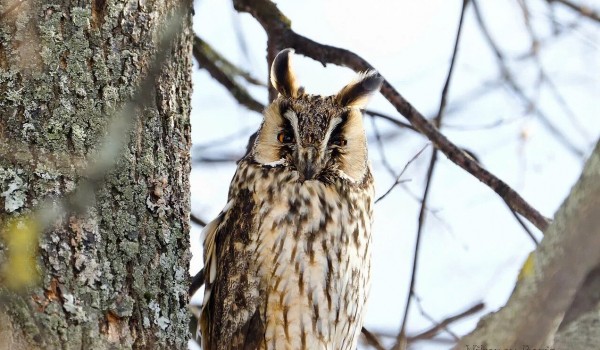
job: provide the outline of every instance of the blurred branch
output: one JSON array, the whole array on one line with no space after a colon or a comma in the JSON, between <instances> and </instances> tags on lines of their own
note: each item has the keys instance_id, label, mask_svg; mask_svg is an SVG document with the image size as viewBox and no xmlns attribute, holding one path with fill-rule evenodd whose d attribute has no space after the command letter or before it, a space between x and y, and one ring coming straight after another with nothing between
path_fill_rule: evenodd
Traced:
<instances>
[{"instance_id":1,"label":"blurred branch","mask_svg":"<svg viewBox=\"0 0 600 350\"><path fill-rule=\"evenodd\" d=\"M204 268L202 268L196 275L192 277L192 280L188 291L188 295L191 297L192 296L201 288L204 283Z\"/></svg>"},{"instance_id":2,"label":"blurred branch","mask_svg":"<svg viewBox=\"0 0 600 350\"><path fill-rule=\"evenodd\" d=\"M190 218L191 222L192 222L200 226L205 226L208 224L205 221L193 214L190 214Z\"/></svg>"},{"instance_id":3,"label":"blurred branch","mask_svg":"<svg viewBox=\"0 0 600 350\"><path fill-rule=\"evenodd\" d=\"M494 53L502 77L511 89L522 102L529 108L533 108L541 124L546 127L555 138L568 150L580 158L584 156L584 152L574 145L550 120L546 114L542 112L536 104L524 93L522 89L517 83L511 71L505 61L504 56L493 39L485 23L481 14L476 0L473 0L473 7L478 25L488 44Z\"/></svg>"},{"instance_id":4,"label":"blurred branch","mask_svg":"<svg viewBox=\"0 0 600 350\"><path fill-rule=\"evenodd\" d=\"M587 139L591 138L589 134L581 124L572 110L550 77L546 72L542 61L539 54L541 46L541 42L536 34L530 19L530 13L528 5L525 0L517 0L522 10L524 20L527 31L531 39L531 43L530 56L535 60L538 70L539 79L538 80L538 91L544 83L548 88L551 94L554 95L555 100L563 110L573 126L581 136Z\"/></svg>"},{"instance_id":5,"label":"blurred branch","mask_svg":"<svg viewBox=\"0 0 600 350\"><path fill-rule=\"evenodd\" d=\"M195 293L204 283L204 269L201 269L196 275L192 277L192 280L189 288L188 293L190 297L195 294ZM190 214L190 218L191 222L204 227L208 224L205 221L193 214Z\"/></svg>"},{"instance_id":6,"label":"blurred branch","mask_svg":"<svg viewBox=\"0 0 600 350\"><path fill-rule=\"evenodd\" d=\"M600 16L597 12L590 8L585 6L576 4L571 1L565 0L546 0L550 3L556 3L554 2L560 3L573 10L581 15L589 18L595 21L600 23Z\"/></svg>"},{"instance_id":7,"label":"blurred branch","mask_svg":"<svg viewBox=\"0 0 600 350\"><path fill-rule=\"evenodd\" d=\"M263 87L267 87L267 84L252 76L251 73L240 68L228 60L211 46L199 37L195 35L194 47L198 46L199 53L206 57L218 67L221 71L225 72L228 76L235 77L239 76L251 84ZM247 49L245 44L241 44L245 56L248 57ZM240 39L240 41L244 41Z\"/></svg>"},{"instance_id":8,"label":"blurred branch","mask_svg":"<svg viewBox=\"0 0 600 350\"><path fill-rule=\"evenodd\" d=\"M376 141L381 158L381 162L385 169L389 172L392 177L395 177L395 172L393 168L389 162L386 155L385 150L384 144L376 122L374 116L371 116L371 122Z\"/></svg>"},{"instance_id":9,"label":"blurred branch","mask_svg":"<svg viewBox=\"0 0 600 350\"><path fill-rule=\"evenodd\" d=\"M193 49L193 54L201 67L207 70L212 77L222 84L225 88L229 90L233 96L240 104L257 113L261 113L265 106L253 98L246 90L246 89L235 81L236 76L241 76L250 82L259 82L247 73L242 71L219 54L200 38L195 35ZM257 84L263 85L261 82Z\"/></svg>"},{"instance_id":10,"label":"blurred branch","mask_svg":"<svg viewBox=\"0 0 600 350\"><path fill-rule=\"evenodd\" d=\"M385 348L381 344L378 339L377 336L372 333L364 327L362 327L361 332L365 338L367 343L377 350L385 350Z\"/></svg>"},{"instance_id":11,"label":"blurred branch","mask_svg":"<svg viewBox=\"0 0 600 350\"><path fill-rule=\"evenodd\" d=\"M242 158L243 154L242 155L236 154L231 154L227 155L223 155L221 156L209 157L201 156L194 159L194 163L233 163Z\"/></svg>"},{"instance_id":12,"label":"blurred branch","mask_svg":"<svg viewBox=\"0 0 600 350\"><path fill-rule=\"evenodd\" d=\"M402 322L400 330L398 334L397 341L392 349L405 349L407 341L406 336L406 328L411 301L414 294L416 278L418 260L420 243L425 222L425 217L426 207L429 191L431 187L434 170L437 160L438 150L434 148L427 173L426 182L418 218L418 225L412 265L411 277L409 287L409 292L407 298ZM451 60L447 76L441 95L439 110L437 115L433 122L436 128L440 127L444 114L447 103L447 96L451 80L455 65L464 19L465 12L470 0L463 0L459 22Z\"/></svg>"},{"instance_id":13,"label":"blurred branch","mask_svg":"<svg viewBox=\"0 0 600 350\"><path fill-rule=\"evenodd\" d=\"M547 227L549 221L530 205L515 191L504 182L488 171L468 156L458 147L451 142L433 125L405 99L400 95L388 81L384 80L381 93L417 130L431 140L435 146L445 154L448 158L492 189L512 208L530 221L542 231ZM329 63L348 67L356 71L363 71L375 68L372 65L356 54L348 50L321 44L295 33L291 28L291 22L279 10L275 4L267 0L233 0L234 6L239 12L248 12L261 24L267 33L270 42L277 43L277 48L293 47L297 53L310 57L324 64Z\"/></svg>"},{"instance_id":14,"label":"blurred branch","mask_svg":"<svg viewBox=\"0 0 600 350\"><path fill-rule=\"evenodd\" d=\"M234 8L229 8L232 19L231 23L232 23L237 42L240 50L244 58L248 62L250 62L251 57L245 36L244 35L244 31L241 25L241 22L236 18L237 14ZM267 84L261 83L257 84L262 86L267 87ZM253 80L258 81L257 78Z\"/></svg>"},{"instance_id":15,"label":"blurred branch","mask_svg":"<svg viewBox=\"0 0 600 350\"><path fill-rule=\"evenodd\" d=\"M251 133L251 128L243 128L236 131L225 136L208 140L202 143L196 144L194 146L194 151L198 151L225 145L229 144L240 139L240 138L247 137L247 135Z\"/></svg>"}]
</instances>

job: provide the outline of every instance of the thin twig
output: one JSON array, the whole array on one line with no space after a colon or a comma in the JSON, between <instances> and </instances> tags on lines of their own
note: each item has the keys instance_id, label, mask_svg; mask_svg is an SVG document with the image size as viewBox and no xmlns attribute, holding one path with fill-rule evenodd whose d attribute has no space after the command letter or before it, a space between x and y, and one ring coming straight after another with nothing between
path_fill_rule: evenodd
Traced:
<instances>
[{"instance_id":1,"label":"thin twig","mask_svg":"<svg viewBox=\"0 0 600 350\"><path fill-rule=\"evenodd\" d=\"M412 342L420 340L430 339L434 337L441 331L447 328L450 324L467 317L472 315L480 311L485 307L484 303L479 303L462 312L436 323L433 327L418 334L413 336L408 336L408 341Z\"/></svg>"},{"instance_id":2,"label":"thin twig","mask_svg":"<svg viewBox=\"0 0 600 350\"><path fill-rule=\"evenodd\" d=\"M550 91L555 97L556 102L559 104L565 113L569 118L573 126L580 134L582 136L588 139L588 140L592 138L589 133L585 128L580 122L577 116L574 112L558 89L552 78L544 71L542 71L544 80Z\"/></svg>"},{"instance_id":3,"label":"thin twig","mask_svg":"<svg viewBox=\"0 0 600 350\"><path fill-rule=\"evenodd\" d=\"M378 117L388 121L397 126L401 128L406 128L416 132L418 132L413 126L407 123L405 123L393 117L383 113L371 110L365 110L365 113L369 115Z\"/></svg>"},{"instance_id":4,"label":"thin twig","mask_svg":"<svg viewBox=\"0 0 600 350\"><path fill-rule=\"evenodd\" d=\"M580 123L576 116L563 97L551 78L546 72L542 61L539 54L541 43L537 35L531 22L530 12L526 0L517 0L522 10L524 20L527 31L531 39L531 44L530 55L535 61L538 69L539 79L538 92L544 82L554 96L556 101L563 110L573 126L580 134L583 138L590 139L590 135L586 131L584 127Z\"/></svg>"},{"instance_id":5,"label":"thin twig","mask_svg":"<svg viewBox=\"0 0 600 350\"><path fill-rule=\"evenodd\" d=\"M402 181L401 178L407 169L409 165L413 162L421 155L424 150L430 146L430 144L428 143L407 162L404 166L400 173L397 177L395 181L389 189L375 201L375 205L376 204L383 199L398 185L405 182L407 181Z\"/></svg>"},{"instance_id":6,"label":"thin twig","mask_svg":"<svg viewBox=\"0 0 600 350\"><path fill-rule=\"evenodd\" d=\"M429 321L435 325L433 326L440 326L440 331L444 331L445 332L452 337L455 341L459 341L460 338L452 331L446 326L441 326L440 322L439 322L433 318L435 317L431 316L428 312L426 312L421 302L421 298L416 295L413 297L415 298L417 307L422 316L426 318ZM407 342L408 344L408 340L407 338Z\"/></svg>"},{"instance_id":7,"label":"thin twig","mask_svg":"<svg viewBox=\"0 0 600 350\"><path fill-rule=\"evenodd\" d=\"M240 50L245 60L250 63L251 57L247 43L247 41L244 35L244 31L238 17L240 15L232 8L230 8L231 12L232 22L237 42ZM260 82L254 85L260 85L266 87L268 85ZM258 78L257 80L253 78L251 79L258 82ZM247 79L249 82L254 83L253 82ZM248 77L250 76L248 73Z\"/></svg>"},{"instance_id":8,"label":"thin twig","mask_svg":"<svg viewBox=\"0 0 600 350\"><path fill-rule=\"evenodd\" d=\"M526 218L542 231L547 228L549 221L534 208L530 205L515 191L509 186L469 157L458 147L451 142L405 99L394 88L388 81L384 80L381 90L382 95L421 133L426 137L453 162L495 191L509 206ZM321 44L295 33L291 28L291 23L279 10L275 4L267 0L234 0L234 7L240 12L248 12L261 24L267 33L269 40L277 42L281 48L292 47L298 53L314 59L323 64L330 63L351 68L356 71L363 71L375 68L372 65L356 54L348 50Z\"/></svg>"},{"instance_id":9,"label":"thin twig","mask_svg":"<svg viewBox=\"0 0 600 350\"><path fill-rule=\"evenodd\" d=\"M406 336L406 326L407 324L409 311L412 299L414 295L419 253L420 251L420 245L425 219L425 213L429 191L431 187L431 181L435 167L435 164L437 160L437 154L436 150L433 150L427 173L426 182L419 213L418 220L418 225L415 243L409 287L409 292L407 297L401 326L397 338L397 342L391 349L405 349L407 341Z\"/></svg>"},{"instance_id":10,"label":"thin twig","mask_svg":"<svg viewBox=\"0 0 600 350\"><path fill-rule=\"evenodd\" d=\"M407 298L402 322L400 330L398 334L397 342L393 349L403 349L406 343L406 328L411 301L415 290L416 274L417 269L420 243L425 221L426 204L431 186L438 154L438 150L434 148L427 173L427 177L418 219L418 225L412 265L411 277L409 287L409 292ZM466 9L470 0L463 0L459 22L455 41L451 60L446 80L442 92L438 114L434 120L434 124L438 129L441 124L447 103L447 97L451 80L455 65Z\"/></svg>"},{"instance_id":11,"label":"thin twig","mask_svg":"<svg viewBox=\"0 0 600 350\"><path fill-rule=\"evenodd\" d=\"M384 167L390 173L392 177L395 177L395 172L393 168L387 159L383 142L378 128L376 124L375 117L371 116L371 119L372 125L376 140L376 143L378 147L379 153L381 157L381 161Z\"/></svg>"},{"instance_id":12,"label":"thin twig","mask_svg":"<svg viewBox=\"0 0 600 350\"><path fill-rule=\"evenodd\" d=\"M536 246L540 245L537 239L526 224L518 214L513 210L509 207L508 209L509 209L517 221L533 242L535 246Z\"/></svg>"}]
</instances>

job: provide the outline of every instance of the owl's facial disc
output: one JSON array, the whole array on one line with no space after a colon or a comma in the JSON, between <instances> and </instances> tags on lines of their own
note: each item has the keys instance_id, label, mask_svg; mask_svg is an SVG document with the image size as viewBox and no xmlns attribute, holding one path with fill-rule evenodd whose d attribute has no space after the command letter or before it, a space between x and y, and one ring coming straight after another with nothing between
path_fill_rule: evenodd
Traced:
<instances>
[{"instance_id":1,"label":"owl's facial disc","mask_svg":"<svg viewBox=\"0 0 600 350\"><path fill-rule=\"evenodd\" d=\"M323 140L323 134L309 125L315 125L308 120L308 116L302 115L297 113L291 109L287 109L283 114L284 119L289 122L287 129L291 128L293 133L293 144L290 145L291 155L291 161L298 172L299 180L302 182L316 179L324 167L324 162L323 158L324 151L322 146Z\"/></svg>"}]
</instances>

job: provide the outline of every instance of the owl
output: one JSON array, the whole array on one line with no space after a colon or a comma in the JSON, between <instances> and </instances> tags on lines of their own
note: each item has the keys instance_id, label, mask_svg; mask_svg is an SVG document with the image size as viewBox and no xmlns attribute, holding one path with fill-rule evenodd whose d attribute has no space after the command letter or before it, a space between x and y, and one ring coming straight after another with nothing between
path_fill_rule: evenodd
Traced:
<instances>
[{"instance_id":1,"label":"owl","mask_svg":"<svg viewBox=\"0 0 600 350\"><path fill-rule=\"evenodd\" d=\"M199 326L203 350L240 349L355 349L362 326L370 287L371 229L374 190L361 111L371 95L379 90L383 78L374 71L364 72L333 96L308 95L298 84L291 66L292 49L286 49L277 54L270 71L271 83L279 95L264 111L264 119L247 153L240 161L230 186L227 204L218 217L207 225L203 232L205 275L205 291Z\"/></svg>"}]
</instances>

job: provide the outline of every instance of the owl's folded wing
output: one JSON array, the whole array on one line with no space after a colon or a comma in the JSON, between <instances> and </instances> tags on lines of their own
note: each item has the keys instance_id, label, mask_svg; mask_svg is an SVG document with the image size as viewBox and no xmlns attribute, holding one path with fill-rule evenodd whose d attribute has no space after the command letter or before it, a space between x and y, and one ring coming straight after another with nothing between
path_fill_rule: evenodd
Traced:
<instances>
[{"instance_id":1,"label":"owl's folded wing","mask_svg":"<svg viewBox=\"0 0 600 350\"><path fill-rule=\"evenodd\" d=\"M247 246L249 230L252 225L251 215L247 211L251 198L246 197L242 200L230 201L216 219L209 223L203 231L205 269L205 292L199 325L203 350L254 350L259 348L264 339L264 325L258 307L258 279L249 270L249 259Z\"/></svg>"}]
</instances>

